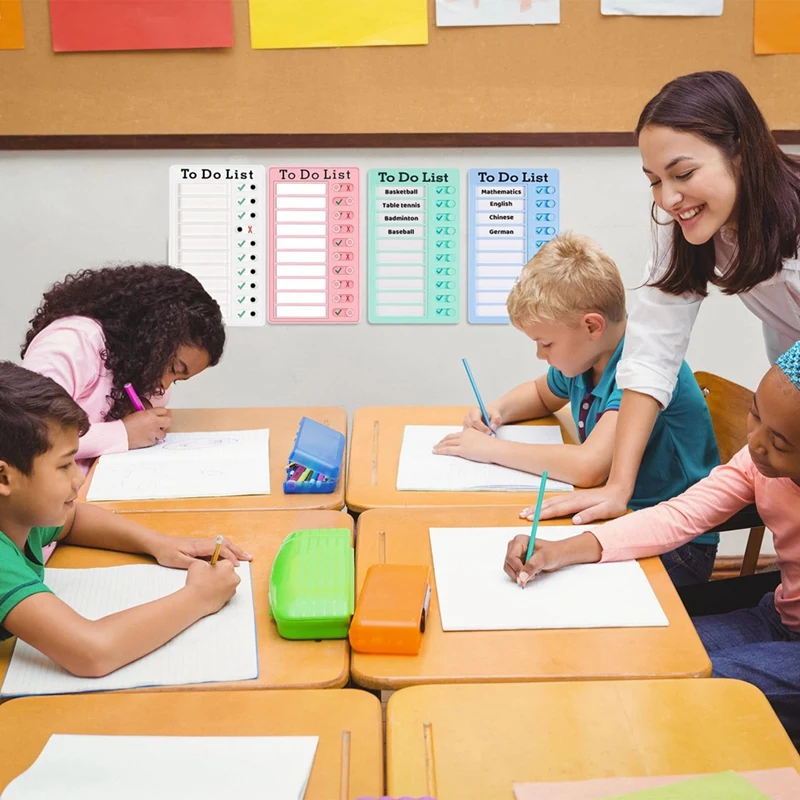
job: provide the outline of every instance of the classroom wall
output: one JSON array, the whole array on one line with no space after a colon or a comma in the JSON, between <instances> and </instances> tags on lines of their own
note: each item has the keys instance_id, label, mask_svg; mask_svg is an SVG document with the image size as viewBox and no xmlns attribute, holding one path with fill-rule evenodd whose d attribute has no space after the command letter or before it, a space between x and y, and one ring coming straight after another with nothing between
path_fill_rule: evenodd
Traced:
<instances>
[{"instance_id":1,"label":"classroom wall","mask_svg":"<svg viewBox=\"0 0 800 800\"><path fill-rule=\"evenodd\" d=\"M0 358L17 359L24 332L44 289L73 270L115 262L166 261L168 230L168 169L171 164L357 165L364 171L372 167L495 168L556 168L560 170L562 230L570 228L595 238L615 258L629 289L641 281L650 245L649 190L634 148L567 149L331 151L257 151L0 153L0 270L5 282L0 297ZM357 325L308 326L274 325L254 329L230 328L227 350L221 365L174 390L172 406L339 405L351 415L359 406L397 404L470 404L473 398L459 359L466 355L487 399L544 372L544 363L536 360L534 346L510 326L470 325L463 321L455 326L371 325L364 321ZM688 356L692 369L713 371L754 389L767 366L759 322L735 299L712 293L702 307ZM743 552L743 539L727 536L724 553ZM462 320L466 320L466 267L464 273ZM366 319L366 295L361 316Z\"/></svg>"},{"instance_id":2,"label":"classroom wall","mask_svg":"<svg viewBox=\"0 0 800 800\"><path fill-rule=\"evenodd\" d=\"M0 297L0 357L15 359L29 318L47 286L67 273L81 268L122 261L166 261L168 229L168 168L172 163L357 165L365 171L373 167L514 167L560 169L562 230L570 228L595 238L616 259L628 288L640 283L650 244L649 191L635 148L603 149L503 150L280 151L0 153L0 267L7 283ZM218 367L175 390L175 406L341 405L351 414L359 406L378 404L461 404L473 401L459 358L467 355L483 393L492 398L520 381L541 375L545 366L535 358L535 347L510 326L469 325L464 321L455 326L371 325L364 321L357 325L271 325L254 329L230 328L226 356ZM713 371L754 388L767 365L758 321L736 299L714 294L703 305L688 357L692 368ZM466 319L466 272L464 268L463 315Z\"/></svg>"}]
</instances>

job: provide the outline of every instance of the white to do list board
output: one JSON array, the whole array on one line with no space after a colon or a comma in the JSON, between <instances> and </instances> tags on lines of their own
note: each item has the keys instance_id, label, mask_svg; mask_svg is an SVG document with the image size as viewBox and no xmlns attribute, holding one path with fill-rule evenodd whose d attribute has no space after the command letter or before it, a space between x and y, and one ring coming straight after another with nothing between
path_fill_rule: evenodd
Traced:
<instances>
[{"instance_id":1,"label":"white to do list board","mask_svg":"<svg viewBox=\"0 0 800 800\"><path fill-rule=\"evenodd\" d=\"M265 324L266 252L265 166L173 165L170 169L170 218L169 263L194 275L220 306L225 324L233 326L260 326Z\"/></svg>"}]
</instances>

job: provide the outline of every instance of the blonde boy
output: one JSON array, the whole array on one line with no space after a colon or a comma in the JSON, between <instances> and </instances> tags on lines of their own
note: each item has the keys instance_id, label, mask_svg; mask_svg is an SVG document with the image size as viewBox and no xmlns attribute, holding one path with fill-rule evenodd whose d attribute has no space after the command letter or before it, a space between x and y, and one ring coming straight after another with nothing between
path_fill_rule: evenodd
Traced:
<instances>
[{"instance_id":1,"label":"blonde boy","mask_svg":"<svg viewBox=\"0 0 800 800\"><path fill-rule=\"evenodd\" d=\"M547 374L517 387L486 407L492 430L504 424L547 416L569 404L581 440L577 445L529 445L491 438L477 408L464 417L464 431L447 437L435 447L435 452L505 466L537 474L546 469L551 477L583 488L599 485L607 479L611 466L621 390L616 387L616 369L623 347L626 325L625 290L614 262L592 240L568 232L549 241L524 268L506 303L512 324L537 344L537 357L550 364ZM707 405L689 367L684 361L670 405L660 413L643 458L630 506L633 510L651 506L678 495L703 478L720 462ZM662 557L674 582L679 586L709 579L713 567L719 535L708 533Z\"/></svg>"}]
</instances>

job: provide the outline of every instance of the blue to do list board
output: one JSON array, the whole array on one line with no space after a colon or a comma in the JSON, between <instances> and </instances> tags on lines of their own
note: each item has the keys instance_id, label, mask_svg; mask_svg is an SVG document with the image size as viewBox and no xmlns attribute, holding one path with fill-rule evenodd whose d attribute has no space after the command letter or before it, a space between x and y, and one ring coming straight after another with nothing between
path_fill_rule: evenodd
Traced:
<instances>
[{"instance_id":1,"label":"blue to do list board","mask_svg":"<svg viewBox=\"0 0 800 800\"><path fill-rule=\"evenodd\" d=\"M471 169L469 173L469 291L468 318L470 323L499 324L507 323L506 299L523 266L548 241L558 233L560 201L558 169Z\"/></svg>"}]
</instances>

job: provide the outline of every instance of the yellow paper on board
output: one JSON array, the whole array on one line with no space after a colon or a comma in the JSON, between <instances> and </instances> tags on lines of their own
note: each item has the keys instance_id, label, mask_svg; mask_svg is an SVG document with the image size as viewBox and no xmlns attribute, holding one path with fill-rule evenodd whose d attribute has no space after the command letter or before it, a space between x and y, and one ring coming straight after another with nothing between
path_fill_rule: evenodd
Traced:
<instances>
[{"instance_id":1,"label":"yellow paper on board","mask_svg":"<svg viewBox=\"0 0 800 800\"><path fill-rule=\"evenodd\" d=\"M24 49L24 36L21 0L0 0L0 50L17 50Z\"/></svg>"},{"instance_id":2,"label":"yellow paper on board","mask_svg":"<svg viewBox=\"0 0 800 800\"><path fill-rule=\"evenodd\" d=\"M428 44L428 21L427 0L249 0L251 43L253 49L271 49Z\"/></svg>"},{"instance_id":3,"label":"yellow paper on board","mask_svg":"<svg viewBox=\"0 0 800 800\"><path fill-rule=\"evenodd\" d=\"M800 53L800 0L755 0L754 15L754 53L759 54L777 54Z\"/></svg>"}]
</instances>

